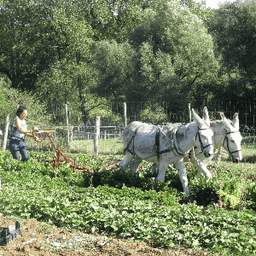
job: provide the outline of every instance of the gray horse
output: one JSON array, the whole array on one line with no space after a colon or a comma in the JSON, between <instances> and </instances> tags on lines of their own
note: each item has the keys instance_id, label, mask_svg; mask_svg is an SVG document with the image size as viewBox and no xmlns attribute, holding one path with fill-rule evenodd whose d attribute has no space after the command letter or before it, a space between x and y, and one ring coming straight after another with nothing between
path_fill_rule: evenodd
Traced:
<instances>
[{"instance_id":1,"label":"gray horse","mask_svg":"<svg viewBox=\"0 0 256 256\"><path fill-rule=\"evenodd\" d=\"M232 121L227 119L223 113L220 113L222 120L212 121L210 122L210 126L214 133L214 137L213 141L216 155L220 154L222 147L227 150L232 157L234 163L241 161L243 157L242 156L241 145L242 137L239 130L239 124L238 113L235 113ZM207 164L213 159L214 155L213 154L210 158L206 158L198 148L195 148L195 153L191 155L191 162L197 167L198 171L198 177L203 176L207 176L205 177L210 178L213 176L207 168Z\"/></svg>"},{"instance_id":2,"label":"gray horse","mask_svg":"<svg viewBox=\"0 0 256 256\"><path fill-rule=\"evenodd\" d=\"M194 122L186 124L169 124L162 127L139 122L135 121L129 124L125 129L123 135L123 140L125 152L125 159L120 162L120 169L125 170L130 163L131 174L134 174L141 161L145 160L159 164L159 172L156 181L160 180L165 181L165 175L167 168L170 163L173 163L178 171L184 192L189 196L188 179L184 168L183 159L187 154L191 148L196 147L200 148L206 157L210 157L214 154L213 141L213 133L210 127L210 120L206 106L203 111L204 114L202 119L197 115L193 108L192 111Z\"/></svg>"}]
</instances>

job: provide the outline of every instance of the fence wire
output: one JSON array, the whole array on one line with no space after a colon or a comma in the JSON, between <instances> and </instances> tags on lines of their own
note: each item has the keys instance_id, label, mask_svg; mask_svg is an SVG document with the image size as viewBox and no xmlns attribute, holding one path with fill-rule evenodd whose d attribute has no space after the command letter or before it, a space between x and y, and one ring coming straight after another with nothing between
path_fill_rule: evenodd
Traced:
<instances>
[{"instance_id":1,"label":"fence wire","mask_svg":"<svg viewBox=\"0 0 256 256\"><path fill-rule=\"evenodd\" d=\"M95 149L94 141L95 131L94 123L92 121L91 125L63 126L64 125L48 126L38 124L40 130L55 129L54 138L54 142L63 152L78 153L93 153ZM98 144L98 154L123 154L123 149L122 136L124 128L124 124L118 125L105 125L102 121L100 128L100 134ZM245 147L254 149L256 142L256 125L247 125L249 118L248 113L241 113L240 111L239 115L240 127L240 131L243 137L242 144ZM41 152L51 151L55 150L50 145L50 140L46 137L42 142L38 143L31 138L26 136L26 142L28 149ZM180 122L184 123L189 122L188 111L182 111L184 112L173 113L169 113L170 122ZM217 109L214 111L209 111L210 116L214 119L220 119ZM2 146L3 133L5 126L4 121L0 126L0 142ZM234 112L223 111L228 119L232 119ZM253 110L250 114L251 119L250 123L255 124L255 114ZM10 138L12 125L11 123L9 127L8 139ZM28 123L28 129L37 124ZM40 133L36 135L40 138L44 134ZM199 116L203 114L198 111ZM7 143L7 149L9 149L8 141ZM142 109L143 105L140 105L140 109ZM129 119L129 122L134 121ZM135 108L136 111L139 108Z\"/></svg>"},{"instance_id":2,"label":"fence wire","mask_svg":"<svg viewBox=\"0 0 256 256\"><path fill-rule=\"evenodd\" d=\"M53 140L57 147L61 149L63 152L78 153L93 153L95 150L94 140L95 132L95 126L68 126L68 130L66 126L57 126L55 127L45 127L41 133L35 133L39 138L43 135L43 131L49 129L54 129L55 131ZM98 154L113 154L115 155L123 153L123 146L122 139L123 127L113 126L101 126L98 144ZM26 144L29 150L33 150L41 152L52 151L55 149L52 146L48 137L46 136L42 142L38 143L31 137L26 137Z\"/></svg>"}]
</instances>

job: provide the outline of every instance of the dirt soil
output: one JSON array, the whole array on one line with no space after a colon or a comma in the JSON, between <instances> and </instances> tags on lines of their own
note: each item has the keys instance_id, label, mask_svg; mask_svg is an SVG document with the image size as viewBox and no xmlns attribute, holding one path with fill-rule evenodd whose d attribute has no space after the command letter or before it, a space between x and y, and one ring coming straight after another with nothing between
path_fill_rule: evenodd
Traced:
<instances>
[{"instance_id":1,"label":"dirt soil","mask_svg":"<svg viewBox=\"0 0 256 256\"><path fill-rule=\"evenodd\" d=\"M17 219L21 225L21 237L17 237L5 246L0 246L0 256L24 255L28 256L35 255L33 256L50 255L54 256L59 255L70 255L74 256L81 255L109 255L113 256L118 255L130 256L141 255L160 255L164 256L181 255L214 255L198 249L172 248L165 249L161 248L154 248L149 246L144 242L136 241L133 239L125 239L109 236L95 235L84 233L78 231L74 232L70 232L45 222L41 222L34 219L26 220ZM0 227L8 227L15 224L16 221L14 217L0 216Z\"/></svg>"}]
</instances>

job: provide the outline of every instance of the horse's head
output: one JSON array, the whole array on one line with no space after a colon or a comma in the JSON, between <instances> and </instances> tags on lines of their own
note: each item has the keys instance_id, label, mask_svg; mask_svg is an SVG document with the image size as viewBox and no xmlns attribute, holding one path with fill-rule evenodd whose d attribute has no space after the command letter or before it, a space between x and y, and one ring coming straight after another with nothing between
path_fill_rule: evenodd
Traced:
<instances>
[{"instance_id":1,"label":"horse's head","mask_svg":"<svg viewBox=\"0 0 256 256\"><path fill-rule=\"evenodd\" d=\"M242 160L243 157L242 156L241 145L242 137L239 131L239 124L238 113L236 113L234 114L232 122L229 120L227 120L224 114L225 113L220 113L220 114L225 125L225 137L223 143L224 148L227 150L232 157L234 163L235 162L236 163Z\"/></svg>"},{"instance_id":2,"label":"horse's head","mask_svg":"<svg viewBox=\"0 0 256 256\"><path fill-rule=\"evenodd\" d=\"M209 157L213 155L214 154L213 139L213 132L210 127L210 121L207 108L205 107L204 106L203 113L203 118L200 118L192 108L193 118L194 120L197 124L198 130L195 141L195 146L201 148L201 149L204 153L205 157Z\"/></svg>"}]
</instances>

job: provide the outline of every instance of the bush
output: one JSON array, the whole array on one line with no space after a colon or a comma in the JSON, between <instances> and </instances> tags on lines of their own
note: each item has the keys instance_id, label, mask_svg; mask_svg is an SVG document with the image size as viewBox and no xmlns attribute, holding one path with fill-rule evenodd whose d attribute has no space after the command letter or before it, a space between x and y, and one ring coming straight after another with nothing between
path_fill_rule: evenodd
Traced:
<instances>
[{"instance_id":1,"label":"bush","mask_svg":"<svg viewBox=\"0 0 256 256\"><path fill-rule=\"evenodd\" d=\"M32 92L22 91L18 89L12 89L14 88L4 86L2 89L2 93L5 99L6 104L5 105L3 111L2 109L2 114L5 118L8 113L10 114L10 120L14 119L16 115L17 106L20 105L25 105L28 111L27 123L32 126L37 125L34 123L40 123L45 125L49 125L50 117L46 110L46 106L44 103L40 102L39 98L34 94Z\"/></svg>"},{"instance_id":2,"label":"bush","mask_svg":"<svg viewBox=\"0 0 256 256\"><path fill-rule=\"evenodd\" d=\"M156 105L152 106L150 106L146 107L142 112L141 110L140 116L140 120L144 122L153 123L153 124L164 123L168 121L168 118L166 113L164 113L164 108L160 106Z\"/></svg>"}]
</instances>

